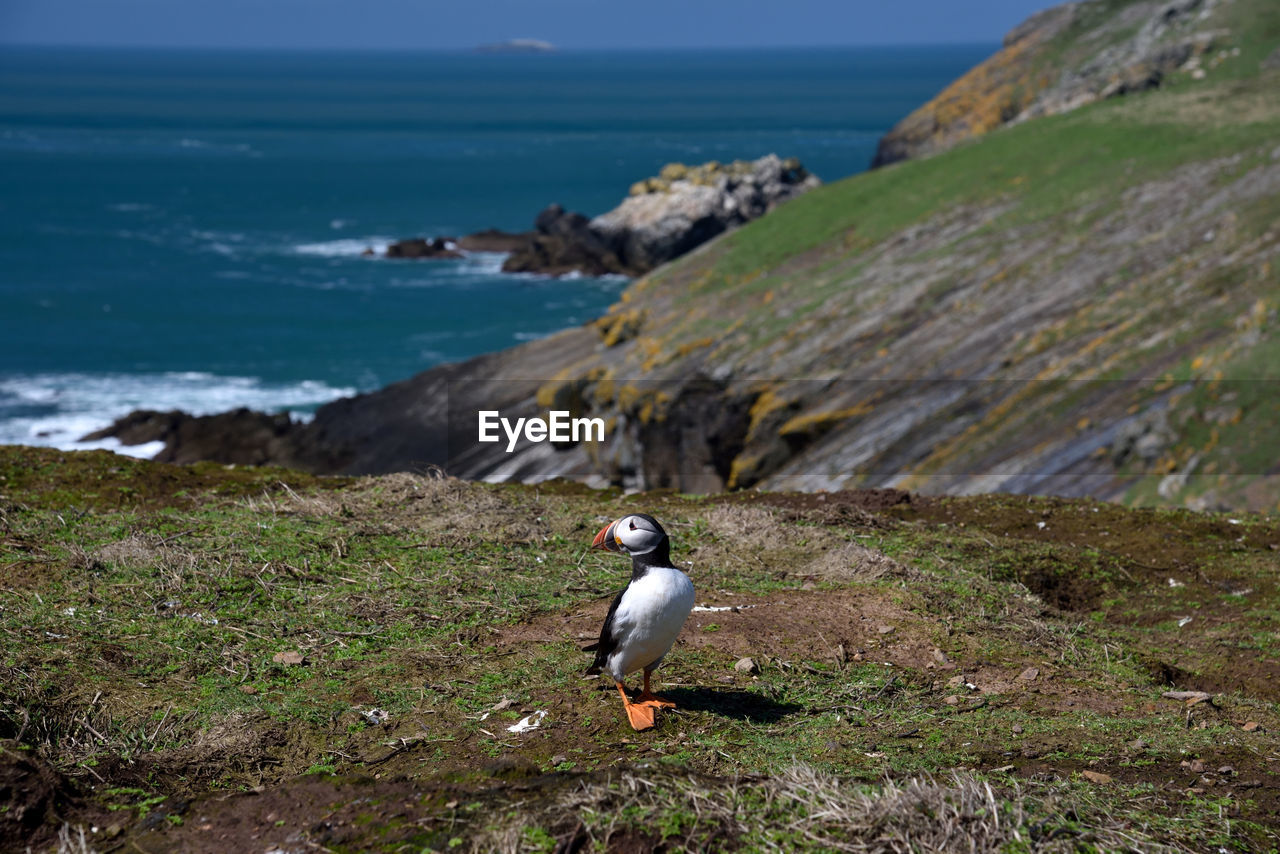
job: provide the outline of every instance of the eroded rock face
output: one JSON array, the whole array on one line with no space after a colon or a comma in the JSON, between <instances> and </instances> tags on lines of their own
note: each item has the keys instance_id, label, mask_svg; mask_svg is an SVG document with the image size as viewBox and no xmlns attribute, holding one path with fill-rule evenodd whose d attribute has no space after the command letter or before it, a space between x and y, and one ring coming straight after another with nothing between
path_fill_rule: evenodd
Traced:
<instances>
[{"instance_id":1,"label":"eroded rock face","mask_svg":"<svg viewBox=\"0 0 1280 854\"><path fill-rule=\"evenodd\" d=\"M646 271L682 255L724 231L760 217L778 205L819 185L820 181L806 171L797 159L769 155L752 162L739 161L725 166L714 162L691 168L671 163L659 177L633 186L632 195L614 210L590 220L590 228L611 246L627 268Z\"/></svg>"},{"instance_id":2,"label":"eroded rock face","mask_svg":"<svg viewBox=\"0 0 1280 854\"><path fill-rule=\"evenodd\" d=\"M1034 15L1007 35L1002 49L943 90L938 96L903 119L880 141L872 168L945 150L965 140L1029 118L1066 112L1094 101L1158 87L1177 71L1202 75L1198 59L1212 48L1219 34L1212 26L1211 13L1219 0L1152 0L1136 2L1119 14L1112 14L1103 0L1089 0L1054 7Z\"/></svg>"}]
</instances>

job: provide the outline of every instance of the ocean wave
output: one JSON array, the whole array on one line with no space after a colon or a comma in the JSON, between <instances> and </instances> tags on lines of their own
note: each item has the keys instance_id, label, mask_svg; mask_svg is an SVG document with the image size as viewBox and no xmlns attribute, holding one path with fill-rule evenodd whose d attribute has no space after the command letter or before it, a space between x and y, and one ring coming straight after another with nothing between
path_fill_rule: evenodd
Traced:
<instances>
[{"instance_id":1,"label":"ocean wave","mask_svg":"<svg viewBox=\"0 0 1280 854\"><path fill-rule=\"evenodd\" d=\"M371 248L378 258L383 256L393 239L380 236L363 238L348 238L294 245L291 249L293 253L301 255L330 258L363 256Z\"/></svg>"},{"instance_id":2,"label":"ocean wave","mask_svg":"<svg viewBox=\"0 0 1280 854\"><path fill-rule=\"evenodd\" d=\"M337 387L313 379L294 383L270 383L254 377L223 376L197 371L141 374L91 374L79 373L0 376L0 444L20 444L56 447L65 450L103 448L119 451L118 441L80 443L80 437L109 425L116 419L136 409L181 410L201 416L243 407L272 412L288 412L298 420L308 420L317 406L357 392L355 388ZM136 455L147 448L139 446L126 452Z\"/></svg>"},{"instance_id":3,"label":"ocean wave","mask_svg":"<svg viewBox=\"0 0 1280 854\"><path fill-rule=\"evenodd\" d=\"M176 144L179 149L195 150L217 154L243 155L256 158L262 156L261 152L255 149L249 143L238 143L216 142L194 138L185 138L178 139Z\"/></svg>"}]
</instances>

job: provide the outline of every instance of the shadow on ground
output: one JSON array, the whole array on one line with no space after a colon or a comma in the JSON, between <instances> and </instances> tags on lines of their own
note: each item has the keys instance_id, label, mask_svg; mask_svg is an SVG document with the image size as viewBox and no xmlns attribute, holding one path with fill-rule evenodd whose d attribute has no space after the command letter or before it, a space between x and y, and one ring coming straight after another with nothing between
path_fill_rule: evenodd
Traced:
<instances>
[{"instance_id":1,"label":"shadow on ground","mask_svg":"<svg viewBox=\"0 0 1280 854\"><path fill-rule=\"evenodd\" d=\"M789 715L802 710L801 706L791 703L781 703L748 691L726 688L699 687L695 688L673 688L662 691L662 696L674 702L679 710L706 712L728 718L756 723L775 723Z\"/></svg>"}]
</instances>

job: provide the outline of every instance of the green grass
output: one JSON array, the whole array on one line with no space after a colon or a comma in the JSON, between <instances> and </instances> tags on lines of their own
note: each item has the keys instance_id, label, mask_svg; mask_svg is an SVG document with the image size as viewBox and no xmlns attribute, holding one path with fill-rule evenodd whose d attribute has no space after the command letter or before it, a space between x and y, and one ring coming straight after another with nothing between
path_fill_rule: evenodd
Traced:
<instances>
[{"instance_id":1,"label":"green grass","mask_svg":"<svg viewBox=\"0 0 1280 854\"><path fill-rule=\"evenodd\" d=\"M575 487L493 487L405 477L325 482L275 471L188 469L11 447L0 451L0 676L0 733L54 766L135 833L195 834L190 798L265 785L270 798L292 799L279 832L297 830L313 785L352 809L349 850L416 839L462 839L470 851L516 839L531 850L578 831L598 845L624 831L686 845L723 837L725 849L816 845L848 825L813 819L793 788L733 781L808 779L806 792L859 811L901 789L954 800L988 785L1015 829L1064 822L1101 841L1123 824L1148 842L1195 848L1206 838L1233 851L1277 844L1275 803L1233 783L1269 769L1262 757L1275 748L1275 582L1268 543L1280 540L1274 521L1248 516L1238 527L1217 517L1010 497L959 499L834 523L767 495L722 499L588 492ZM694 614L659 683L682 706L648 734L627 729L613 688L579 676L588 659L579 649L627 568L584 549L599 523L632 507L649 509L665 521L705 603L757 606L737 613ZM1185 756L1240 769L1216 788L1169 786ZM1216 700L1187 709L1162 698L1158 667L1180 669L1182 685L1209 684ZM108 505L77 493L108 467L127 471L133 491ZM873 573L846 572L826 557L854 543L892 560ZM519 736L505 728L539 708L549 713L541 728ZM337 794L362 777L378 798ZM1152 543L1161 543L1173 562L1149 570ZM385 812L408 796L418 823ZM754 676L733 670L744 652L758 661ZM657 790L622 779L685 781ZM422 795L395 794L398 779L412 781ZM284 651L304 655L301 665L274 661ZM1087 770L1113 778L1106 786L1079 776ZM1245 720L1261 721L1264 732L1242 733ZM574 802L582 830L563 811Z\"/></svg>"}]
</instances>

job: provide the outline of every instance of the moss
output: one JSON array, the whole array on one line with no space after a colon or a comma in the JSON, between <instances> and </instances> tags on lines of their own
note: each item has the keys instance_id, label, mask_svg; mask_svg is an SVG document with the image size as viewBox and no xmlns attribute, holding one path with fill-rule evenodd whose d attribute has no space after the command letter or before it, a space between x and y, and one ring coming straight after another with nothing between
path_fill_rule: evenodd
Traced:
<instances>
[{"instance_id":1,"label":"moss","mask_svg":"<svg viewBox=\"0 0 1280 854\"><path fill-rule=\"evenodd\" d=\"M633 308L616 311L612 311L594 322L595 327L599 333L606 347L614 347L634 338L644 326L648 313L643 309Z\"/></svg>"},{"instance_id":2,"label":"moss","mask_svg":"<svg viewBox=\"0 0 1280 854\"><path fill-rule=\"evenodd\" d=\"M873 405L868 402L837 410L806 413L794 417L785 422L778 430L778 434L785 438L799 438L810 442L844 421L865 415L873 410Z\"/></svg>"}]
</instances>

